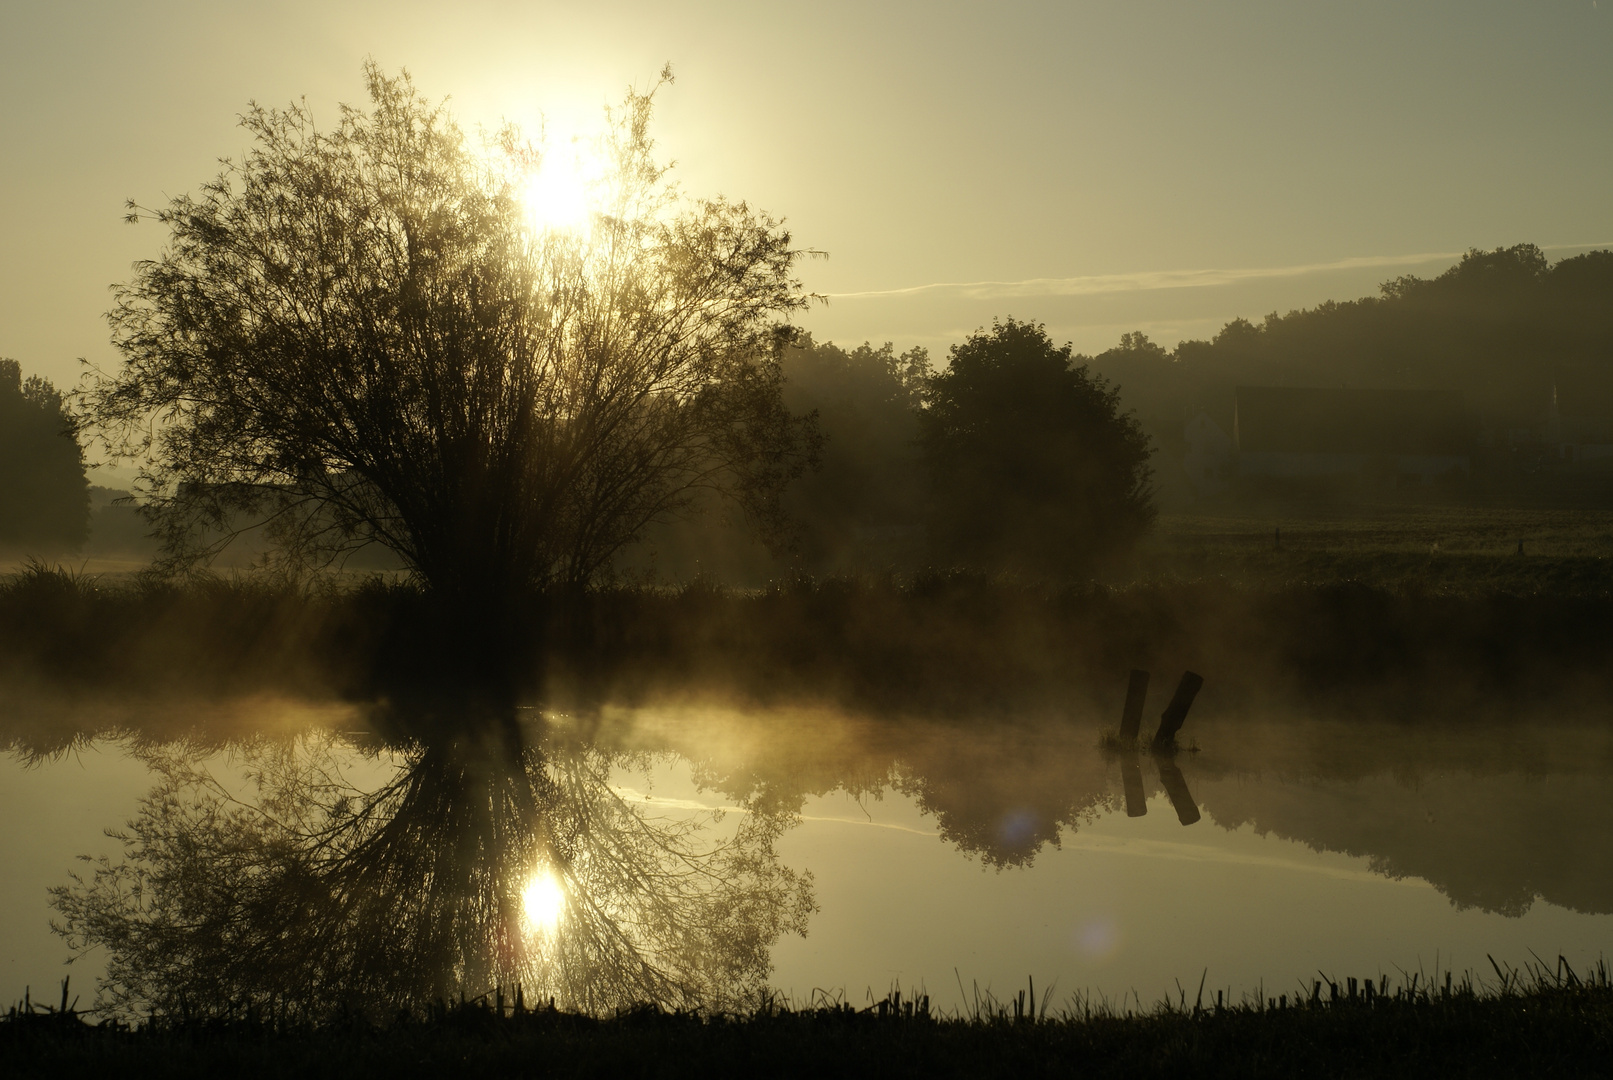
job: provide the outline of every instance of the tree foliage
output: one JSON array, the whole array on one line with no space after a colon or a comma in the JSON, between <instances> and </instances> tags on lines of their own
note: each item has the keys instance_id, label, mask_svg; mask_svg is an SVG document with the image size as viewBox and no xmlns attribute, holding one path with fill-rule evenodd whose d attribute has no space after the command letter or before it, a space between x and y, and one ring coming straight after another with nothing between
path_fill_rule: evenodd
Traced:
<instances>
[{"instance_id":1,"label":"tree foliage","mask_svg":"<svg viewBox=\"0 0 1613 1080\"><path fill-rule=\"evenodd\" d=\"M46 380L34 375L24 380L16 360L0 359L0 547L36 553L53 553L80 548L87 536L89 517L89 485L75 425L61 394Z\"/></svg>"},{"instance_id":2,"label":"tree foliage","mask_svg":"<svg viewBox=\"0 0 1613 1080\"><path fill-rule=\"evenodd\" d=\"M786 503L802 526L801 559L815 571L832 571L866 567L867 558L891 554L888 546L875 552L864 538L881 530L898 531L914 529L923 517L922 476L917 445L918 415L932 373L928 351L919 346L898 354L889 341L878 348L867 343L847 350L830 343L816 343L807 336L786 354L786 401L797 411L816 414L824 441L818 468L792 485Z\"/></svg>"},{"instance_id":3,"label":"tree foliage","mask_svg":"<svg viewBox=\"0 0 1613 1080\"><path fill-rule=\"evenodd\" d=\"M607 117L590 221L578 230L537 229L521 197L546 152L507 128L480 150L404 76L391 77L368 65L369 110L344 107L334 129L319 129L306 105L249 109L241 121L253 148L209 183L154 213L171 234L166 250L119 289L111 320L124 363L86 395L86 410L114 451L141 459L153 516L178 566L210 553L195 541L201 527L226 536L243 522L265 522L287 556L320 565L368 543L389 547L436 593L479 601L528 589L586 585L649 524L681 514L701 490L736 499L752 523L777 542L786 530L778 495L811 458L815 437L781 402L779 353L791 335L781 320L807 301L792 271L801 254L779 221L740 202L683 200L648 136L653 94L632 92Z\"/></svg>"},{"instance_id":4,"label":"tree foliage","mask_svg":"<svg viewBox=\"0 0 1613 1080\"><path fill-rule=\"evenodd\" d=\"M1148 440L1133 419L1118 412L1118 393L1073 361L1070 346L1055 347L1041 325L1008 320L978 332L951 350L949 366L930 381L927 405L920 416L920 439L931 484L931 540L940 558L987 568L1060 576L1083 571L1132 544L1152 521Z\"/></svg>"}]
</instances>

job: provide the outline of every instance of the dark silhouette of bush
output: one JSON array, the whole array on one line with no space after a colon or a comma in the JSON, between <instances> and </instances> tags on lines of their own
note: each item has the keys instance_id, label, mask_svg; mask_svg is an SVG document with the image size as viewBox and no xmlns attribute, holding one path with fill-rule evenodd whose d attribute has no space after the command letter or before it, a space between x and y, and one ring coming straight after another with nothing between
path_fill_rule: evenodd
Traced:
<instances>
[{"instance_id":1,"label":"dark silhouette of bush","mask_svg":"<svg viewBox=\"0 0 1613 1080\"><path fill-rule=\"evenodd\" d=\"M847 351L831 343L816 344L809 335L785 353L785 402L795 413L815 413L824 441L817 469L791 484L784 503L801 524L800 556L804 566L817 573L899 566L912 561L923 514L921 463L918 448L918 409L931 373L928 353L921 346L898 355L889 342L877 348L867 343Z\"/></svg>"},{"instance_id":2,"label":"dark silhouette of bush","mask_svg":"<svg viewBox=\"0 0 1613 1080\"><path fill-rule=\"evenodd\" d=\"M29 554L54 554L78 549L86 539L89 519L89 488L81 448L62 396L49 382L35 375L23 380L18 361L0 358L0 549Z\"/></svg>"},{"instance_id":3,"label":"dark silhouette of bush","mask_svg":"<svg viewBox=\"0 0 1613 1080\"><path fill-rule=\"evenodd\" d=\"M1152 522L1148 440L1134 419L1118 412L1118 393L1072 360L1070 345L1055 347L1041 325L1008 319L952 348L950 366L930 381L927 404L920 416L920 442L930 483L930 539L934 555L942 562L1056 577L1077 575L1129 547Z\"/></svg>"}]
</instances>

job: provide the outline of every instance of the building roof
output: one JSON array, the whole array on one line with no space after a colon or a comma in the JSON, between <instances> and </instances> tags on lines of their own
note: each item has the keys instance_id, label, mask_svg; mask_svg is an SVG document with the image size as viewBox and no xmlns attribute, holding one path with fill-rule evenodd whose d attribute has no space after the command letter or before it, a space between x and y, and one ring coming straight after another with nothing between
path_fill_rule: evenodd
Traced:
<instances>
[{"instance_id":1,"label":"building roof","mask_svg":"<svg viewBox=\"0 0 1613 1080\"><path fill-rule=\"evenodd\" d=\"M1270 387L1236 387L1235 394L1234 440L1241 452L1340 453L1407 455L1466 455L1471 444L1470 424L1460 394L1443 391L1378 389Z\"/></svg>"}]
</instances>

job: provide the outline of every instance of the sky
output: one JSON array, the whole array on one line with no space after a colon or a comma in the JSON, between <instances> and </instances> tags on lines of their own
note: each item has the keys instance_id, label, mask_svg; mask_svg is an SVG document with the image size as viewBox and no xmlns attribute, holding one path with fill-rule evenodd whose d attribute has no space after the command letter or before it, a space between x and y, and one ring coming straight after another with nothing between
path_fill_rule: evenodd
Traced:
<instances>
[{"instance_id":1,"label":"sky","mask_svg":"<svg viewBox=\"0 0 1613 1080\"><path fill-rule=\"evenodd\" d=\"M197 187L247 146L236 119L250 100L276 106L303 97L322 119L363 98L362 63L406 69L468 127L510 121L586 133L630 85L646 88L669 61L677 81L657 96L656 138L691 195L727 194L786 218L799 245L828 253L801 266L806 287L829 298L799 319L820 340L927 345L937 355L995 317L1031 318L1087 353L1140 329L1163 344L1212 335L1227 320L1375 293L1378 283L1404 273L1435 275L1468 248L1537 242L1554 258L1613 243L1613 0L1506 2L944 2L460 3L41 2L4 0L0 23L0 354L68 386L88 363L108 370L118 362L103 315L134 261L161 251L160 226L121 224L127 197L151 207Z\"/></svg>"}]
</instances>

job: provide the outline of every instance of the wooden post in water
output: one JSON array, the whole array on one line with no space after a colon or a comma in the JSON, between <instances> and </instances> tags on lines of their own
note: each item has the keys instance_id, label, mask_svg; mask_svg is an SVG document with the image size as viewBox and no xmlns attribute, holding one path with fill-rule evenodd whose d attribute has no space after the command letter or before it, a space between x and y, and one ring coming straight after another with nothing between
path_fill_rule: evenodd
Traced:
<instances>
[{"instance_id":1,"label":"wooden post in water","mask_svg":"<svg viewBox=\"0 0 1613 1080\"><path fill-rule=\"evenodd\" d=\"M1204 680L1201 676L1191 671L1185 671L1169 704L1162 714L1160 726L1153 742L1157 746L1171 743L1183 724L1197 694L1203 685Z\"/></svg>"},{"instance_id":2,"label":"wooden post in water","mask_svg":"<svg viewBox=\"0 0 1613 1080\"><path fill-rule=\"evenodd\" d=\"M1155 760L1159 770L1160 778L1183 826L1188 826L1200 820L1201 814L1192 797L1184 777L1175 762L1166 757L1160 757Z\"/></svg>"},{"instance_id":3,"label":"wooden post in water","mask_svg":"<svg viewBox=\"0 0 1613 1080\"><path fill-rule=\"evenodd\" d=\"M1135 752L1122 753L1120 763L1128 817L1140 817L1146 814L1146 798L1143 785L1143 777L1138 756Z\"/></svg>"},{"instance_id":4,"label":"wooden post in water","mask_svg":"<svg viewBox=\"0 0 1613 1080\"><path fill-rule=\"evenodd\" d=\"M1122 744L1128 745L1136 742L1140 734L1140 727L1150 676L1150 672L1134 669L1130 673L1127 694L1119 734Z\"/></svg>"}]
</instances>

